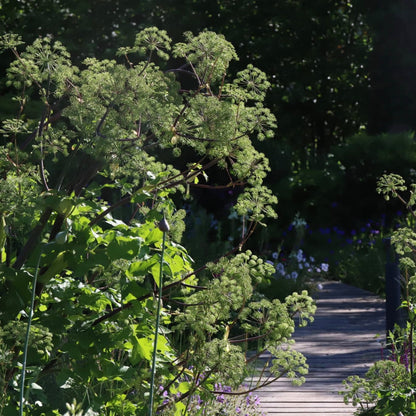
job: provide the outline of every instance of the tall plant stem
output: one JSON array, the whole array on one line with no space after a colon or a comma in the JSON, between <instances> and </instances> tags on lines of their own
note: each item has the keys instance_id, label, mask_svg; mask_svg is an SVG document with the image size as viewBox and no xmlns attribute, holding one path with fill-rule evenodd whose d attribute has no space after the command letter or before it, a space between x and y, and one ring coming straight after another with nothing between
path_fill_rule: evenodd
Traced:
<instances>
[{"instance_id":1,"label":"tall plant stem","mask_svg":"<svg viewBox=\"0 0 416 416\"><path fill-rule=\"evenodd\" d=\"M408 271L406 268L405 273L405 284L406 294L407 316L410 324L408 338L408 344L410 348L409 350L410 360L410 373L413 377L414 369L414 354L413 349L414 327L414 316L411 309L411 302L409 290L409 280Z\"/></svg>"},{"instance_id":2,"label":"tall plant stem","mask_svg":"<svg viewBox=\"0 0 416 416\"><path fill-rule=\"evenodd\" d=\"M42 244L38 259L35 271L33 278L32 285L31 304L29 314L25 339L24 348L23 359L23 363L21 375L20 400L19 411L19 416L23 416L24 400L24 390L25 378L27 359L28 346L30 333L31 324L33 316L35 296L36 296L36 286L38 275L41 257L43 252L43 246Z\"/></svg>"},{"instance_id":3,"label":"tall plant stem","mask_svg":"<svg viewBox=\"0 0 416 416\"><path fill-rule=\"evenodd\" d=\"M162 252L161 251L160 265L159 290L157 309L156 322L154 342L153 355L151 376L150 397L149 412L149 416L153 416L153 406L155 386L156 361L157 351L158 334L159 330L161 309L162 298L163 278L163 266L165 246L166 236L166 231L163 231Z\"/></svg>"}]
</instances>

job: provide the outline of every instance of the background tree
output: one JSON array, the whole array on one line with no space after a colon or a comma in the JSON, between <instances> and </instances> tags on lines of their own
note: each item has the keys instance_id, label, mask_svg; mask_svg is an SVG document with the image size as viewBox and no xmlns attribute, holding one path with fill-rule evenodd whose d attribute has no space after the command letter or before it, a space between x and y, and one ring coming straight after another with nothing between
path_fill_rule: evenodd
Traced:
<instances>
[{"instance_id":1,"label":"background tree","mask_svg":"<svg viewBox=\"0 0 416 416\"><path fill-rule=\"evenodd\" d=\"M416 66L416 46L414 41L416 33L413 23L416 13L416 6L413 1L401 0L399 1L390 1L376 2L368 1L368 17L373 35L373 49L369 66L372 80L371 97L369 119L369 133L376 134L390 132L396 133L415 129L415 100L416 84L414 78Z\"/></svg>"},{"instance_id":2,"label":"background tree","mask_svg":"<svg viewBox=\"0 0 416 416\"><path fill-rule=\"evenodd\" d=\"M319 164L331 146L358 132L366 124L367 98L369 84L367 60L371 45L365 11L361 2L344 0L308 2L296 0L288 0L272 4L263 0L225 1L202 1L186 0L180 3L161 0L154 2L143 1L138 4L125 0L111 3L91 2L87 5L81 2L46 2L35 7L31 2L16 3L6 1L2 9L4 24L7 30L22 34L30 41L33 36L50 34L67 44L77 63L85 56L109 57L119 43L132 42L136 30L152 24L167 29L175 41L179 40L185 30L197 32L204 27L223 34L240 49L240 61L232 64L231 71L238 71L251 63L268 71L272 88L266 102L274 113L279 115L279 143L260 145L260 149L270 155L273 171L268 181L284 199L285 206L303 205L311 194L308 185L293 178L299 170L306 170L314 161ZM294 213L290 209L281 222L286 223L293 218Z\"/></svg>"}]
</instances>

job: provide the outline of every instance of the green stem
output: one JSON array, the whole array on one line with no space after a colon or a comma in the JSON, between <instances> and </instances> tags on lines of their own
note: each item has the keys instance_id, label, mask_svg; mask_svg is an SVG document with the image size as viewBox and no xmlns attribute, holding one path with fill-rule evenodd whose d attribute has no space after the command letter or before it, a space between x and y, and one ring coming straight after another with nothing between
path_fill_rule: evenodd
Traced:
<instances>
[{"instance_id":1,"label":"green stem","mask_svg":"<svg viewBox=\"0 0 416 416\"><path fill-rule=\"evenodd\" d=\"M152 370L151 375L150 398L149 416L153 416L153 406L155 386L156 361L157 349L158 334L160 322L160 316L162 299L163 277L163 264L165 245L166 236L166 232L164 230L163 235L162 250L161 254L160 265L159 291L159 293L157 308L156 323L154 343L153 354Z\"/></svg>"},{"instance_id":2,"label":"green stem","mask_svg":"<svg viewBox=\"0 0 416 416\"><path fill-rule=\"evenodd\" d=\"M26 333L24 346L23 363L21 377L20 397L19 416L23 416L24 400L24 389L26 368L28 347L30 331L34 308L34 304L36 293L36 286L39 269L40 263L41 258L43 250L43 245L41 248L38 259L35 271L33 278L32 285L31 304L30 308L28 321Z\"/></svg>"}]
</instances>

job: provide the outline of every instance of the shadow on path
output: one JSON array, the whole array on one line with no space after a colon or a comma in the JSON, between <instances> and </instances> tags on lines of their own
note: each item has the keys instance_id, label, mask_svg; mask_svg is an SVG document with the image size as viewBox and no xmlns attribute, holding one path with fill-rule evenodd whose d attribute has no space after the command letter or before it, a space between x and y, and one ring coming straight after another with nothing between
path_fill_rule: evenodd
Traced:
<instances>
[{"instance_id":1,"label":"shadow on path","mask_svg":"<svg viewBox=\"0 0 416 416\"><path fill-rule=\"evenodd\" d=\"M290 416L300 415L325 416L353 416L354 408L343 403L343 398L339 393L343 388L342 381L351 374L363 375L374 362L382 358L382 344L385 340L385 301L371 293L339 282L324 282L321 289L315 296L317 308L314 322L307 327L296 329L294 337L296 343L294 348L306 356L309 366L309 374L304 385L295 388L285 379L276 381L258 392L263 408L269 415Z\"/></svg>"}]
</instances>

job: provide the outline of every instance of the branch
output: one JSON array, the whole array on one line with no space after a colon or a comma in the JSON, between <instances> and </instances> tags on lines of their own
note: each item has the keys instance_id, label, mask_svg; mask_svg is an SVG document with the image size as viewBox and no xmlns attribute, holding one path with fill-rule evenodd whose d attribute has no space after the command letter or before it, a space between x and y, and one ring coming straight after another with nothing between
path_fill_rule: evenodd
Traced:
<instances>
[{"instance_id":1,"label":"branch","mask_svg":"<svg viewBox=\"0 0 416 416\"><path fill-rule=\"evenodd\" d=\"M105 135L101 134L101 129L107 117L110 110L113 106L113 102L111 102L106 108L106 110L104 114L101 118L96 128L96 132L95 130L96 136L98 136L107 139L107 138Z\"/></svg>"},{"instance_id":2,"label":"branch","mask_svg":"<svg viewBox=\"0 0 416 416\"><path fill-rule=\"evenodd\" d=\"M268 336L272 331L270 330L264 334L250 337L248 338L244 335L237 336L233 338L230 338L229 341L231 343L238 343L250 341L259 340L264 338Z\"/></svg>"},{"instance_id":3,"label":"branch","mask_svg":"<svg viewBox=\"0 0 416 416\"><path fill-rule=\"evenodd\" d=\"M267 386L274 382L280 378L287 374L288 370L284 370L279 376L276 376L267 381L263 382L262 384L258 384L254 387L240 392L232 392L217 391L215 390L211 392L214 394L221 394L234 396L239 395L246 395L255 391L259 389Z\"/></svg>"},{"instance_id":4,"label":"branch","mask_svg":"<svg viewBox=\"0 0 416 416\"><path fill-rule=\"evenodd\" d=\"M217 140L206 138L202 138L198 137L183 133L177 132L176 134L181 137L187 138L188 139L197 141L202 142L214 142Z\"/></svg>"},{"instance_id":5,"label":"branch","mask_svg":"<svg viewBox=\"0 0 416 416\"><path fill-rule=\"evenodd\" d=\"M176 69L170 69L166 71L167 73L170 72L185 73L183 74L189 75L196 78L195 73L191 71L183 69L183 68L188 65L185 65L181 67Z\"/></svg>"},{"instance_id":6,"label":"branch","mask_svg":"<svg viewBox=\"0 0 416 416\"><path fill-rule=\"evenodd\" d=\"M248 359L246 357L246 363L249 363L255 360L261 356L261 354L265 353L266 351L266 349L262 349L264 350L259 351L254 355ZM264 367L262 372L263 373L264 371ZM265 366L267 364L266 362Z\"/></svg>"},{"instance_id":7,"label":"branch","mask_svg":"<svg viewBox=\"0 0 416 416\"><path fill-rule=\"evenodd\" d=\"M32 81L39 89L40 90L42 90L42 86L39 83L27 69L27 67L25 63L20 56L20 55L16 49L14 48L10 50L12 51L12 52L18 60L24 69L24 71L27 75Z\"/></svg>"},{"instance_id":8,"label":"branch","mask_svg":"<svg viewBox=\"0 0 416 416\"><path fill-rule=\"evenodd\" d=\"M43 130L45 129L54 122L60 118L62 114L61 111L57 111L48 117L48 121L43 123ZM37 129L33 131L19 147L20 150L24 151L31 141L35 139L38 134L38 129Z\"/></svg>"},{"instance_id":9,"label":"branch","mask_svg":"<svg viewBox=\"0 0 416 416\"><path fill-rule=\"evenodd\" d=\"M191 68L193 73L197 80L199 85L199 87L201 87L203 83L201 81L192 63L186 55L185 54L185 58L188 60L188 64L189 64Z\"/></svg>"},{"instance_id":10,"label":"branch","mask_svg":"<svg viewBox=\"0 0 416 416\"><path fill-rule=\"evenodd\" d=\"M226 185L218 185L198 184L189 184L194 188L200 188L217 189L221 189L234 188L238 186L245 186L246 184L246 182L234 182Z\"/></svg>"}]
</instances>

